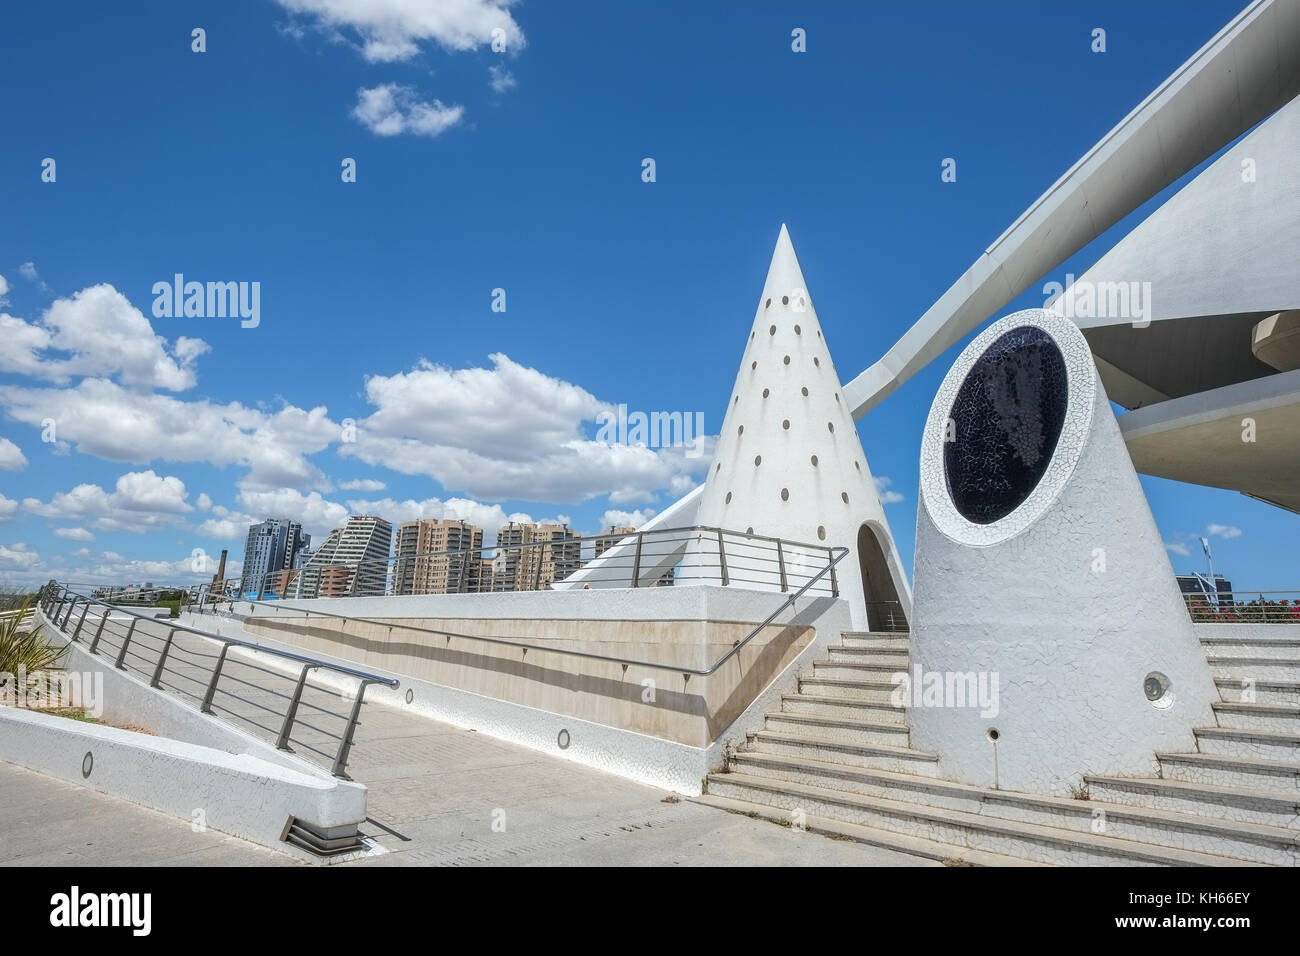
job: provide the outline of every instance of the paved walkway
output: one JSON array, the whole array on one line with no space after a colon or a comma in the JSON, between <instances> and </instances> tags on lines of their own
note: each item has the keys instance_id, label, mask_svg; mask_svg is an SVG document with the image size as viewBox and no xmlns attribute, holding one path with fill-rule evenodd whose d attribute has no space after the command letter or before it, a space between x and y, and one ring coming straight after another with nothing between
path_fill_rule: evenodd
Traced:
<instances>
[{"instance_id":1,"label":"paved walkway","mask_svg":"<svg viewBox=\"0 0 1300 956\"><path fill-rule=\"evenodd\" d=\"M187 822L14 765L0 762L0 866L115 866L120 865L199 866L277 866L300 865L290 856L214 831L195 833Z\"/></svg>"},{"instance_id":2,"label":"paved walkway","mask_svg":"<svg viewBox=\"0 0 1300 956\"><path fill-rule=\"evenodd\" d=\"M368 702L363 707L348 768L349 775L368 787L368 820L362 831L388 852L347 865L939 865L932 861L890 850L810 834L671 797L663 791L414 714ZM134 864L183 860L180 855L190 846L196 865L220 854L259 853L248 862L276 862L281 856L232 838L189 834L189 824L91 793L104 816L83 818L69 811L47 821L38 813L43 779L57 797L75 804L79 787L60 797L55 791L72 785L0 765L0 797L13 777L23 783L18 792L32 794L26 811L0 810L0 862L9 862L11 828L25 828L24 847L81 846L90 862ZM263 739L273 740L293 677L256 667L237 665L233 654L226 667L235 682L214 701L219 715ZM293 740L300 755L328 768L336 745L331 735L349 708L337 693L319 687L304 694L304 709ZM201 638L177 636L162 685L195 707L216 657L215 647ZM138 625L126 662L134 673L151 673L168 626L152 622ZM115 654L125 628L114 613L103 635L99 652ZM139 839L94 841L114 828L139 834ZM41 862L60 862L57 853L38 857Z\"/></svg>"}]
</instances>

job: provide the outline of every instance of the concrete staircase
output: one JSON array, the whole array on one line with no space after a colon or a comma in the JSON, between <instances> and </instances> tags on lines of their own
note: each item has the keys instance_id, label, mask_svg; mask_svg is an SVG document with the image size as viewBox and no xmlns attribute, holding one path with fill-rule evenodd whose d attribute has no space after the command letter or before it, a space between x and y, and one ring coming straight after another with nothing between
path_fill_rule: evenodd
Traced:
<instances>
[{"instance_id":1,"label":"concrete staircase","mask_svg":"<svg viewBox=\"0 0 1300 956\"><path fill-rule=\"evenodd\" d=\"M1157 754L1161 776L1147 779L1086 775L1087 800L995 790L938 779L938 756L911 748L905 710L891 704L892 674L909 668L907 634L848 632L800 681L798 693L782 696L781 708L730 757L723 771L709 775L703 802L732 811L963 865L1047 865L1294 866L1300 861L1300 641L1291 637L1202 639L1223 700L1214 706L1217 726L1196 728L1197 752ZM1242 701L1245 675L1253 680L1254 700Z\"/></svg>"}]
</instances>

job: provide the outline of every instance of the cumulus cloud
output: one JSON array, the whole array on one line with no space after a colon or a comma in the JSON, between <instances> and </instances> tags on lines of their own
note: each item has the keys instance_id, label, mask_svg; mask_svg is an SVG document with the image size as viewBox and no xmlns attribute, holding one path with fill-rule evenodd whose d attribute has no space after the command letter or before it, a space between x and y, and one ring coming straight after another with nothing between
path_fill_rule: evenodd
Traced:
<instances>
[{"instance_id":1,"label":"cumulus cloud","mask_svg":"<svg viewBox=\"0 0 1300 956\"><path fill-rule=\"evenodd\" d=\"M377 410L358 424L357 441L340 447L341 453L406 474L430 476L446 488L477 498L576 503L607 493L614 505L651 502L662 488L689 490L694 476L707 469L713 440L705 439L698 457L690 457L683 446L656 449L587 439L583 423L594 423L598 414L614 408L578 386L524 366L499 353L491 356L493 368L454 369L422 363L410 372L368 378L365 396Z\"/></svg>"},{"instance_id":2,"label":"cumulus cloud","mask_svg":"<svg viewBox=\"0 0 1300 956\"><path fill-rule=\"evenodd\" d=\"M339 482L338 487L343 490L370 492L381 491L386 488L385 482L374 479L353 479Z\"/></svg>"},{"instance_id":3,"label":"cumulus cloud","mask_svg":"<svg viewBox=\"0 0 1300 956\"><path fill-rule=\"evenodd\" d=\"M28 465L28 460L17 445L7 438L0 437L0 470L18 471L24 468Z\"/></svg>"},{"instance_id":4,"label":"cumulus cloud","mask_svg":"<svg viewBox=\"0 0 1300 956\"><path fill-rule=\"evenodd\" d=\"M627 511L612 509L604 512L601 518L601 531L606 530L612 527L639 527L655 515L654 509L637 509L633 511Z\"/></svg>"},{"instance_id":5,"label":"cumulus cloud","mask_svg":"<svg viewBox=\"0 0 1300 956\"><path fill-rule=\"evenodd\" d=\"M394 136L406 133L434 138L461 122L465 107L457 105L450 106L437 99L423 101L412 87L391 83L369 88L358 88L357 101L351 115L374 134L381 136Z\"/></svg>"},{"instance_id":6,"label":"cumulus cloud","mask_svg":"<svg viewBox=\"0 0 1300 956\"><path fill-rule=\"evenodd\" d=\"M15 420L38 428L46 418L54 419L60 440L72 443L78 451L113 461L143 464L155 461L205 462L218 466L238 465L249 469L248 481L266 487L304 487L321 484L325 476L304 456L323 449L340 436L341 428L329 419L323 406L309 410L287 405L272 414L235 403L221 404L208 401L183 401L170 396L129 390L105 379L86 379L73 388L28 388L0 385L0 406Z\"/></svg>"},{"instance_id":7,"label":"cumulus cloud","mask_svg":"<svg viewBox=\"0 0 1300 956\"><path fill-rule=\"evenodd\" d=\"M1165 542L1164 546L1166 550L1173 554L1185 557L1190 556L1190 550L1186 544L1178 542Z\"/></svg>"},{"instance_id":8,"label":"cumulus cloud","mask_svg":"<svg viewBox=\"0 0 1300 956\"><path fill-rule=\"evenodd\" d=\"M18 510L19 503L0 494L0 521L5 521L11 519Z\"/></svg>"},{"instance_id":9,"label":"cumulus cloud","mask_svg":"<svg viewBox=\"0 0 1300 956\"><path fill-rule=\"evenodd\" d=\"M5 298L9 289L9 285L8 282L3 275L0 275L0 305L7 304L7 299Z\"/></svg>"},{"instance_id":10,"label":"cumulus cloud","mask_svg":"<svg viewBox=\"0 0 1300 956\"><path fill-rule=\"evenodd\" d=\"M1242 535L1242 530L1238 527L1230 525L1216 524L1209 524L1206 530L1207 535L1226 539L1230 539L1238 537Z\"/></svg>"},{"instance_id":11,"label":"cumulus cloud","mask_svg":"<svg viewBox=\"0 0 1300 956\"><path fill-rule=\"evenodd\" d=\"M529 523L539 520L524 512L506 512L500 505L484 503L464 498L450 498L444 501L437 498L430 498L422 500L385 498L380 500L350 500L346 503L353 513L379 515L391 521L394 525L423 518L463 520L484 529L486 542L494 541L496 532L499 527L510 522ZM568 518L563 518L558 523L564 523Z\"/></svg>"},{"instance_id":12,"label":"cumulus cloud","mask_svg":"<svg viewBox=\"0 0 1300 956\"><path fill-rule=\"evenodd\" d=\"M85 542L94 540L94 536L91 532L84 528L78 527L62 527L54 529L53 534L61 538L68 540Z\"/></svg>"},{"instance_id":13,"label":"cumulus cloud","mask_svg":"<svg viewBox=\"0 0 1300 956\"><path fill-rule=\"evenodd\" d=\"M21 541L8 546L0 545L0 568L6 568L22 570L30 570L40 562L39 554Z\"/></svg>"},{"instance_id":14,"label":"cumulus cloud","mask_svg":"<svg viewBox=\"0 0 1300 956\"><path fill-rule=\"evenodd\" d=\"M240 512L234 511L223 506L211 506L212 516L200 524L199 532L206 537L222 540L246 540L248 527L258 521L253 516Z\"/></svg>"},{"instance_id":15,"label":"cumulus cloud","mask_svg":"<svg viewBox=\"0 0 1300 956\"><path fill-rule=\"evenodd\" d=\"M56 299L38 323L30 323L8 314L0 314L0 336L8 346L0 352L0 370L63 383L75 377L96 376L116 379L123 385L134 388L160 388L175 392L193 387L197 379L192 365L210 347L200 339L180 336L172 346L155 333L148 319L111 285L101 284L79 291L71 298Z\"/></svg>"},{"instance_id":16,"label":"cumulus cloud","mask_svg":"<svg viewBox=\"0 0 1300 956\"><path fill-rule=\"evenodd\" d=\"M330 35L356 37L362 56L369 62L407 61L420 53L422 43L431 42L448 51L463 52L490 45L495 36L503 38L507 52L519 51L526 44L524 33L508 11L516 0L277 0L282 7Z\"/></svg>"},{"instance_id":17,"label":"cumulus cloud","mask_svg":"<svg viewBox=\"0 0 1300 956\"><path fill-rule=\"evenodd\" d=\"M96 526L104 530L119 530L141 532L182 523L179 516L194 509L186 500L188 494L182 481L175 476L160 476L149 470L142 472L129 472L118 478L113 492L107 492L100 486L89 483L79 484L69 491L57 493L47 503L32 497L23 500L23 508L32 514L51 519L94 520Z\"/></svg>"},{"instance_id":18,"label":"cumulus cloud","mask_svg":"<svg viewBox=\"0 0 1300 956\"><path fill-rule=\"evenodd\" d=\"M895 504L905 500L905 496L898 492L889 488L892 483L892 478L884 476L876 476L874 479L877 492L882 505Z\"/></svg>"},{"instance_id":19,"label":"cumulus cloud","mask_svg":"<svg viewBox=\"0 0 1300 956\"><path fill-rule=\"evenodd\" d=\"M19 266L19 274L26 280L34 282L40 280L34 263L29 261L24 263Z\"/></svg>"},{"instance_id":20,"label":"cumulus cloud","mask_svg":"<svg viewBox=\"0 0 1300 956\"><path fill-rule=\"evenodd\" d=\"M327 500L317 490L306 494L291 488L264 489L241 486L239 498L241 504L249 513L288 518L301 524L306 531L314 536L324 536L331 530L346 523L349 512L346 506ZM386 518L390 517L380 512L369 512ZM243 531L247 534L247 523Z\"/></svg>"}]
</instances>

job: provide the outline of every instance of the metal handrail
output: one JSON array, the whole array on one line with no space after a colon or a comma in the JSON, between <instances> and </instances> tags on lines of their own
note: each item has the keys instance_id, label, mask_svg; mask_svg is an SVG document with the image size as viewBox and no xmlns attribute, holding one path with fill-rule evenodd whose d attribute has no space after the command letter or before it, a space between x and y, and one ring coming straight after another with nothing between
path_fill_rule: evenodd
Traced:
<instances>
[{"instance_id":1,"label":"metal handrail","mask_svg":"<svg viewBox=\"0 0 1300 956\"><path fill-rule=\"evenodd\" d=\"M825 549L831 552L831 560L799 588L791 594L761 623L756 626L742 639L738 641L711 666L705 669L699 669L655 662L642 661L542 645L404 624L369 618L352 617L321 610L297 608L278 602L248 600L240 603L271 608L275 613L297 611L307 619L313 615L452 638L472 640L522 649L546 652L587 659L675 672L685 675L706 676L713 674L728 660L773 622L778 615L806 593L815 583L828 574L833 575L835 566L849 553L846 547L833 547Z\"/></svg>"},{"instance_id":2,"label":"metal handrail","mask_svg":"<svg viewBox=\"0 0 1300 956\"><path fill-rule=\"evenodd\" d=\"M1211 592L1182 592L1187 611L1194 623L1229 623L1254 624L1287 623L1300 624L1300 590L1235 590Z\"/></svg>"},{"instance_id":3,"label":"metal handrail","mask_svg":"<svg viewBox=\"0 0 1300 956\"><path fill-rule=\"evenodd\" d=\"M356 697L345 725L331 771L334 776L344 777L366 688L373 683L396 689L401 685L398 679L263 645L134 612L93 597L79 594L54 581L54 588L43 591L39 605L56 629L66 633L77 605L82 604L83 610L68 640L78 642L91 604L104 608L88 652L95 655L110 614L123 614L131 620L118 648L114 667L125 670L127 654L152 666L149 683L152 688L162 689L161 679L177 632L189 633L221 645L221 650L208 680L199 710L206 714L213 714L212 704L231 647L243 648L302 664L303 668L287 710L275 746L287 751L309 671L321 669L358 679ZM163 625L168 633L155 663L131 648L132 640L141 621ZM196 678L176 672L172 675L203 683ZM330 756L305 743L299 745L325 756ZM162 640L160 636L142 631L149 639ZM274 672L247 664L268 674ZM228 679L239 682L239 678L232 676ZM263 706L268 712L279 713ZM241 719L250 719L236 714Z\"/></svg>"},{"instance_id":4,"label":"metal handrail","mask_svg":"<svg viewBox=\"0 0 1300 956\"><path fill-rule=\"evenodd\" d=\"M630 532L618 535L607 532L592 535L411 554L393 553L385 557L327 564L315 568L318 575L331 568L343 568L349 573L348 595L354 596L363 575L374 579L370 585L377 586L382 576L385 595L401 586L399 579L413 562L444 561L449 591L432 593L494 592L506 590L537 590L547 553L558 566L576 562L556 583L590 567L592 562L604 562L597 570L630 575L629 586L640 587L643 542L685 544L693 537L699 540L717 539L719 576L725 587L731 580L746 580L728 567L727 545L733 549L731 558L743 572L746 564L775 564L774 572L779 574L788 550L830 556L831 546L703 525L695 525ZM278 599L303 599L306 566L298 568L273 570L257 575L235 577L198 586L200 602L208 600L204 593L212 593L216 600L230 600L231 596L263 598L266 591L275 590ZM509 587L501 586L492 573L485 589L483 578L468 569L470 559L493 564L503 559L509 569L505 572ZM603 542L608 545L601 554L584 560L582 547ZM635 542L635 554L604 557L611 549ZM531 579L531 587L520 586L522 574ZM607 577L590 579L603 584L611 579ZM476 578L477 584L466 587L469 578ZM535 555L527 569L520 566ZM317 580L314 586L321 587L324 580ZM764 551L757 551L763 545L770 546Z\"/></svg>"}]
</instances>

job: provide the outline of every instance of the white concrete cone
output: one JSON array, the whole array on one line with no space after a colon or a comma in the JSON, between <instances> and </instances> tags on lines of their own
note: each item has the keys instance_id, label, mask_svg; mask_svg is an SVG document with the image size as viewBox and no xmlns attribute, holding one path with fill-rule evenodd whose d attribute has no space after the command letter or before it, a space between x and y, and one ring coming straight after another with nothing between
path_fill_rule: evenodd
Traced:
<instances>
[{"instance_id":1,"label":"white concrete cone","mask_svg":"<svg viewBox=\"0 0 1300 956\"><path fill-rule=\"evenodd\" d=\"M842 546L851 551L835 568L840 595L850 602L855 627L868 627L868 600L883 606L873 609L871 625L880 626L875 613L910 616L910 591L852 418L840 392L840 383L786 228L782 226L701 498L696 521L701 525L802 543L805 547L782 547L786 589L794 591L827 564L829 547ZM730 585L781 590L781 568L774 543L724 536ZM701 539L694 556L700 564L684 567L680 583L717 583L719 564L717 540ZM810 593L829 594L829 574ZM860 534L867 560L858 560ZM884 603L897 601L902 607L885 608Z\"/></svg>"},{"instance_id":2,"label":"white concrete cone","mask_svg":"<svg viewBox=\"0 0 1300 956\"><path fill-rule=\"evenodd\" d=\"M1157 777L1156 751L1196 751L1193 727L1215 724L1216 687L1086 341L1071 320L1035 308L994 322L962 352L940 386L923 434L915 571L916 588L909 679L896 702L907 705L912 747L940 755L939 776L972 784L1063 795L1087 773Z\"/></svg>"}]
</instances>

